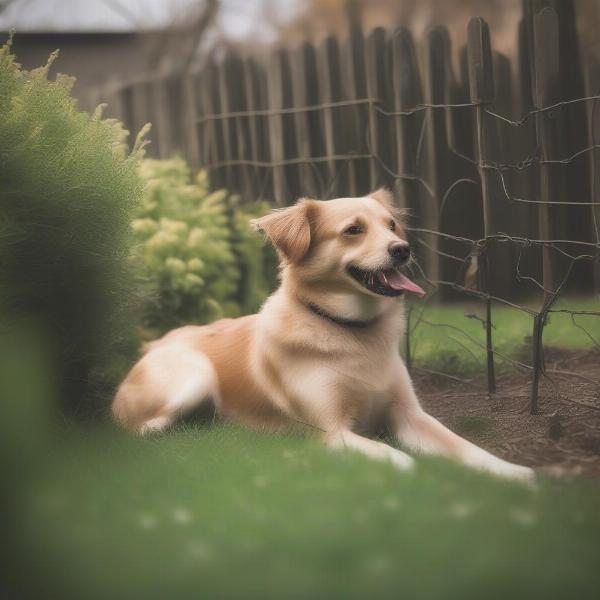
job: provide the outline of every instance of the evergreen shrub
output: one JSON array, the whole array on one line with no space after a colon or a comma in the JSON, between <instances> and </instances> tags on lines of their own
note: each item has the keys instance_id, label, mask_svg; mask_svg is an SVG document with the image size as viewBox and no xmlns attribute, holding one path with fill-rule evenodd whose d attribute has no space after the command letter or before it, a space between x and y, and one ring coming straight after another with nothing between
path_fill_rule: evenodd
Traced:
<instances>
[{"instance_id":1,"label":"evergreen shrub","mask_svg":"<svg viewBox=\"0 0 600 600\"><path fill-rule=\"evenodd\" d=\"M127 336L124 308L128 305L127 290L131 289L128 260L131 250L130 223L134 208L141 198L142 182L139 173L140 143L130 154L125 143L127 133L116 120L103 119L101 107L92 114L80 111L71 95L72 78L60 75L51 81L47 74L54 55L46 66L30 71L22 70L15 60L10 41L0 49L0 307L4 330L24 319L35 321L52 343L59 390L67 413L80 414L95 403L91 390L111 372L117 349Z\"/></svg>"}]
</instances>

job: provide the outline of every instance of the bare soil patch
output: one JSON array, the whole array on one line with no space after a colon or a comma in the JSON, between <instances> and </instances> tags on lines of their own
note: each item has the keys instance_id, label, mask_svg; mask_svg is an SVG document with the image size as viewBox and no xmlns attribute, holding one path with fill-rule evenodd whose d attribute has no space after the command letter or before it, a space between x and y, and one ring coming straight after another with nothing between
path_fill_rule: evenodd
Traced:
<instances>
[{"instance_id":1,"label":"bare soil patch","mask_svg":"<svg viewBox=\"0 0 600 600\"><path fill-rule=\"evenodd\" d=\"M600 476L600 351L574 352L546 348L546 376L540 381L539 414L530 415L530 402L532 375L529 371L511 368L500 369L497 375L497 394L488 395L485 374L470 378L459 377L455 379L414 369L413 377L424 408L461 435L508 460L538 468L543 471L559 474L583 474Z\"/></svg>"}]
</instances>

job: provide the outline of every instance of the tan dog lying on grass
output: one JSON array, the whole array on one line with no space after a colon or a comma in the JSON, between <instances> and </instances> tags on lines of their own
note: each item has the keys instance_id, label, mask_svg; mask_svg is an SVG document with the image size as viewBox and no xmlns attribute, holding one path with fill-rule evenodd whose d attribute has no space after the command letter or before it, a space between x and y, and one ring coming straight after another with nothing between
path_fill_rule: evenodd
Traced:
<instances>
[{"instance_id":1,"label":"tan dog lying on grass","mask_svg":"<svg viewBox=\"0 0 600 600\"><path fill-rule=\"evenodd\" d=\"M383 423L407 449L450 457L472 467L510 478L533 479L532 469L505 462L455 434L422 410L398 350L404 333L403 294L424 295L424 291L401 271L411 258L401 221L387 191L379 190L366 197L319 201L303 199L288 208L275 210L253 223L275 245L281 260L281 287L266 301L259 314L233 319L224 319L207 326L187 326L172 331L150 345L120 387L113 404L114 418L132 430L141 433L163 429L204 402L212 402L224 418L262 428L280 427L290 423L304 422L323 432L323 440L329 447L351 449L376 459L387 460L403 470L412 467L413 459L405 452L362 435Z\"/></svg>"}]
</instances>

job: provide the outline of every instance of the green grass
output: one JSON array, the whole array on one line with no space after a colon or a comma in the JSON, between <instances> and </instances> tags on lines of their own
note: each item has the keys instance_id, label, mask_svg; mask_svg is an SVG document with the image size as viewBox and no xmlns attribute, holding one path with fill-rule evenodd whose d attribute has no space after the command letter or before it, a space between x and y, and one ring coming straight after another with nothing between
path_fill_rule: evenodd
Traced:
<instances>
[{"instance_id":1,"label":"green grass","mask_svg":"<svg viewBox=\"0 0 600 600\"><path fill-rule=\"evenodd\" d=\"M448 372L485 372L485 330L481 319L485 317L484 306L480 303L469 305L462 304L438 306L414 305L411 316L411 328L417 325L411 337L411 351L415 364L431 369ZM530 362L531 342L533 318L523 311L500 305L494 305L492 315L494 348L499 354L496 358L499 365L505 362L501 355ZM543 341L545 346L573 350L588 350L595 347L594 340L600 344L600 315L576 315L574 323L569 313L553 313L544 329ZM590 298L560 300L553 308L600 312L600 297Z\"/></svg>"},{"instance_id":2,"label":"green grass","mask_svg":"<svg viewBox=\"0 0 600 600\"><path fill-rule=\"evenodd\" d=\"M0 363L0 390L6 417L0 421L1 457L11 456L12 468L3 472L10 505L1 512L4 548L10 553L1 562L20 591L18 597L70 599L255 598L442 598L448 600L527 598L595 598L600 587L600 482L596 480L554 481L541 477L537 490L485 476L440 459L419 458L415 472L406 474L360 456L330 453L313 437L263 435L231 426L177 430L154 438L139 439L112 428L49 428L50 417L44 412L54 396L52 351L25 330L14 340L4 340L5 361ZM580 349L587 343L562 316L553 316L547 332L559 342ZM497 312L498 336L512 353L522 332L513 314ZM456 416L455 428L464 434L492 433L489 419ZM451 307L432 310L431 318L464 320L475 335L481 324L460 316L470 309ZM440 338L421 340L431 348L430 357L441 356L451 347L438 328L419 326Z\"/></svg>"},{"instance_id":3,"label":"green grass","mask_svg":"<svg viewBox=\"0 0 600 600\"><path fill-rule=\"evenodd\" d=\"M12 525L18 534L11 553L26 556L25 577L31 596L66 598L376 598L595 598L600 584L600 485L582 480L570 483L542 480L537 491L477 474L442 460L420 459L414 472L406 475L358 456L329 453L313 438L267 436L236 428L220 426L209 430L182 430L151 439L137 439L112 430L71 433L39 463L37 472L19 487Z\"/></svg>"}]
</instances>

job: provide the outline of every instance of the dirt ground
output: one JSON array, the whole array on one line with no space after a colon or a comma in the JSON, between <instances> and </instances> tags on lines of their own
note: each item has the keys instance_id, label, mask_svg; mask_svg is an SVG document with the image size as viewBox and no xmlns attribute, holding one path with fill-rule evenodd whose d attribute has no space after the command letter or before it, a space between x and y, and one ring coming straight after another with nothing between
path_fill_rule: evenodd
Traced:
<instances>
[{"instance_id":1,"label":"dirt ground","mask_svg":"<svg viewBox=\"0 0 600 600\"><path fill-rule=\"evenodd\" d=\"M424 407L447 425L465 437L508 460L532 466L553 474L582 474L600 477L600 350L591 352L570 352L546 349L545 359L547 376L540 381L539 414L530 415L530 405L532 373L524 370L500 369L497 375L497 393L490 396L487 392L486 378L483 374L472 378L454 378L414 369L413 376Z\"/></svg>"}]
</instances>

